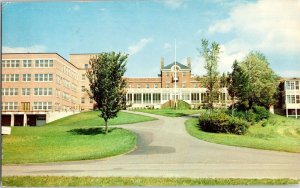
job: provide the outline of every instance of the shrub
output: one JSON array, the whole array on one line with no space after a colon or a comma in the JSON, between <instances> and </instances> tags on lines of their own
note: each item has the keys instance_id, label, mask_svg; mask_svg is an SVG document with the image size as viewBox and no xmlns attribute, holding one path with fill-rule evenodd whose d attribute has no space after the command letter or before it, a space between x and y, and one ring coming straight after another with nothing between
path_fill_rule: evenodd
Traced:
<instances>
[{"instance_id":1,"label":"shrub","mask_svg":"<svg viewBox=\"0 0 300 188\"><path fill-rule=\"evenodd\" d=\"M247 130L249 126L247 122L241 119L236 117L232 117L223 112L215 112L211 114L206 113L199 116L199 123L200 129L207 132L220 133L227 133L240 134L244 134Z\"/></svg>"},{"instance_id":2,"label":"shrub","mask_svg":"<svg viewBox=\"0 0 300 188\"><path fill-rule=\"evenodd\" d=\"M190 105L186 102L182 100L177 100L177 109L190 109ZM175 108L175 102L174 100L170 100L161 105L161 107L162 109Z\"/></svg>"},{"instance_id":3,"label":"shrub","mask_svg":"<svg viewBox=\"0 0 300 188\"><path fill-rule=\"evenodd\" d=\"M264 119L268 119L270 116L270 114L269 109L268 111L265 107L259 106L255 106L254 105L253 110L256 115L256 121L259 121Z\"/></svg>"}]
</instances>

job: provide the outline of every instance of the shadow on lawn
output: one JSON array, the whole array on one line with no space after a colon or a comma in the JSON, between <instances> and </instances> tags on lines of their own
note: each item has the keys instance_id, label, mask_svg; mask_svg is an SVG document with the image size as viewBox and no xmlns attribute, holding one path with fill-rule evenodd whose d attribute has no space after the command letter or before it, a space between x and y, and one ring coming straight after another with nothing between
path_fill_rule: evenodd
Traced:
<instances>
[{"instance_id":1,"label":"shadow on lawn","mask_svg":"<svg viewBox=\"0 0 300 188\"><path fill-rule=\"evenodd\" d=\"M179 117L186 116L189 114L181 113L176 113L170 112L172 113L165 113L172 117Z\"/></svg>"},{"instance_id":2,"label":"shadow on lawn","mask_svg":"<svg viewBox=\"0 0 300 188\"><path fill-rule=\"evenodd\" d=\"M87 128L73 129L66 132L69 132L74 135L94 135L105 134L105 129L101 127L96 127L98 128ZM109 133L113 131L118 128L109 128L108 130L108 134Z\"/></svg>"}]
</instances>

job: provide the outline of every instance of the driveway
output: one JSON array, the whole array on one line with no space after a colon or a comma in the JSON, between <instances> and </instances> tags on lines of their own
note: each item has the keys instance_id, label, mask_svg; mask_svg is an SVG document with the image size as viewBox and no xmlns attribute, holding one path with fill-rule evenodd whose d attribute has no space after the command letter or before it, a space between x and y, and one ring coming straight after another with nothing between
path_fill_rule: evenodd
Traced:
<instances>
[{"instance_id":1,"label":"driveway","mask_svg":"<svg viewBox=\"0 0 300 188\"><path fill-rule=\"evenodd\" d=\"M153 121L121 126L134 132L138 135L138 145L135 150L127 154L104 159L80 161L17 165L6 165L2 167L3 172L3 176L23 175L76 176L95 176L99 177L110 176L127 176L174 177L214 178L295 178L300 179L300 154L252 149L221 145L205 142L190 136L185 129L184 122L188 117L173 118L135 112L130 113L142 114L158 118L158 120Z\"/></svg>"}]
</instances>

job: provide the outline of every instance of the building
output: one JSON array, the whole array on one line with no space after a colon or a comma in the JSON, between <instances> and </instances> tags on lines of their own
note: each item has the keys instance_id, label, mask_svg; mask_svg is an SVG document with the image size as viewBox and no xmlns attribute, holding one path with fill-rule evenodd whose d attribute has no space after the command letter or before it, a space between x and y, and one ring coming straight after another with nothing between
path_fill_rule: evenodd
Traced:
<instances>
[{"instance_id":1,"label":"building","mask_svg":"<svg viewBox=\"0 0 300 188\"><path fill-rule=\"evenodd\" d=\"M32 125L30 126L41 125L50 122L59 118L86 110L92 110L94 107L94 101L88 96L89 82L85 74L89 66L89 60L97 54L70 54L70 62L56 53L4 53L2 56L2 112L1 125L21 126ZM142 108L146 107L157 108L171 100L182 100L188 103L195 108L203 107L207 101L207 97L205 85L191 74L191 61L189 57L185 63L175 62L165 65L164 59L161 57L160 66L160 73L158 77L150 78L131 78L125 77L127 83L126 104L128 108ZM283 97L281 108L285 110L287 116L299 118L300 112L300 94L299 85L300 79L283 79L284 87L282 93ZM216 106L223 107L230 105L231 101L226 88L220 88L220 94L218 99L216 99Z\"/></svg>"},{"instance_id":2,"label":"building","mask_svg":"<svg viewBox=\"0 0 300 188\"><path fill-rule=\"evenodd\" d=\"M284 89L282 93L283 95L284 100L283 101L283 108L285 111L286 116L289 117L300 118L300 78L284 78L283 81L284 85Z\"/></svg>"},{"instance_id":3,"label":"building","mask_svg":"<svg viewBox=\"0 0 300 188\"><path fill-rule=\"evenodd\" d=\"M2 114L1 125L23 126L30 125L40 125L54 120L80 111L80 104L79 81L78 68L56 53L11 53L9 54L2 54Z\"/></svg>"}]
</instances>

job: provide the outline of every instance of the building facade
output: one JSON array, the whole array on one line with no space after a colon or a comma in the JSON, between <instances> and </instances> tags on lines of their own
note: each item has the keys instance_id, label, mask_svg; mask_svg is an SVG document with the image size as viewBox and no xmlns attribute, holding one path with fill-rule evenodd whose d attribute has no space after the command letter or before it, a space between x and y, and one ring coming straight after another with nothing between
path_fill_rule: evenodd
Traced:
<instances>
[{"instance_id":1,"label":"building facade","mask_svg":"<svg viewBox=\"0 0 300 188\"><path fill-rule=\"evenodd\" d=\"M70 54L70 62L56 53L4 53L2 56L2 86L1 90L2 96L2 112L1 125L21 126L32 125L32 126L39 125L85 110L92 110L95 104L88 94L89 86L89 82L86 76L86 72L89 67L89 60L97 54ZM193 107L200 107L207 102L205 85L191 74L191 61L188 57L185 63L175 62L165 65L164 59L161 57L160 66L160 73L158 77L150 78L135 78L123 77L127 80L126 106L129 108L142 108L146 107L157 108L170 100L182 100L188 103ZM299 85L300 79L283 79L282 82L284 83L282 107L285 111L287 116L298 118L300 117L300 92ZM221 88L219 97L216 101L216 106L227 106L231 104L226 88Z\"/></svg>"}]
</instances>

